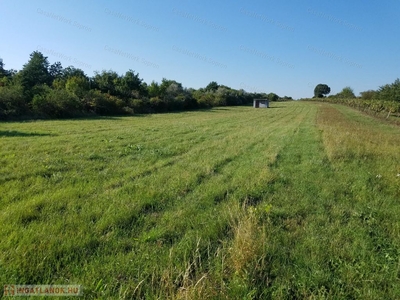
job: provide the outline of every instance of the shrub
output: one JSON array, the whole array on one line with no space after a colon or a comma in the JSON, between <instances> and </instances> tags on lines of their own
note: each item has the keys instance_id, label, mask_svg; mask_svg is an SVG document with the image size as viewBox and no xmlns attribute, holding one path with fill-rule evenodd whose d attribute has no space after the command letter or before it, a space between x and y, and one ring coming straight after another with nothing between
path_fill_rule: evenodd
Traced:
<instances>
[{"instance_id":1,"label":"shrub","mask_svg":"<svg viewBox=\"0 0 400 300\"><path fill-rule=\"evenodd\" d=\"M136 113L145 113L150 112L150 110L149 103L147 98L142 98L144 99L130 99L129 101L129 105L133 110Z\"/></svg>"},{"instance_id":2,"label":"shrub","mask_svg":"<svg viewBox=\"0 0 400 300\"><path fill-rule=\"evenodd\" d=\"M100 115L104 115L123 114L127 112L122 108L126 107L126 103L117 97L111 95L107 93L103 93L98 90L91 90L83 96L83 100L84 106L86 111L95 113Z\"/></svg>"},{"instance_id":3,"label":"shrub","mask_svg":"<svg viewBox=\"0 0 400 300\"><path fill-rule=\"evenodd\" d=\"M76 76L75 76L68 78L65 85L65 89L71 94L75 95L81 98L82 98L89 89L89 83L87 79L87 78Z\"/></svg>"},{"instance_id":4,"label":"shrub","mask_svg":"<svg viewBox=\"0 0 400 300\"><path fill-rule=\"evenodd\" d=\"M204 108L208 108L213 106L214 100L214 94L208 93L201 95L197 101L199 106L199 107Z\"/></svg>"},{"instance_id":5,"label":"shrub","mask_svg":"<svg viewBox=\"0 0 400 300\"><path fill-rule=\"evenodd\" d=\"M191 95L187 95L184 100L183 106L184 104L184 109L193 109L198 107L198 104L195 98Z\"/></svg>"},{"instance_id":6,"label":"shrub","mask_svg":"<svg viewBox=\"0 0 400 300\"><path fill-rule=\"evenodd\" d=\"M0 118L16 117L24 114L28 112L28 107L24 95L22 86L14 85L16 86L8 86L0 87Z\"/></svg>"},{"instance_id":7,"label":"shrub","mask_svg":"<svg viewBox=\"0 0 400 300\"><path fill-rule=\"evenodd\" d=\"M46 93L36 94L32 101L32 105L33 111L39 115L58 118L69 117L75 116L81 114L83 109L82 104L76 96L70 94L64 90L53 90L49 88Z\"/></svg>"},{"instance_id":8,"label":"shrub","mask_svg":"<svg viewBox=\"0 0 400 300\"><path fill-rule=\"evenodd\" d=\"M400 102L400 79L396 79L394 83L385 85L381 87L380 88L378 92L379 99L392 101L396 101Z\"/></svg>"},{"instance_id":9,"label":"shrub","mask_svg":"<svg viewBox=\"0 0 400 300\"><path fill-rule=\"evenodd\" d=\"M163 100L158 97L153 97L151 98L150 99L150 108L155 112L165 112L167 108L166 104Z\"/></svg>"},{"instance_id":10,"label":"shrub","mask_svg":"<svg viewBox=\"0 0 400 300\"><path fill-rule=\"evenodd\" d=\"M376 99L378 94L376 91L372 90L368 90L368 91L361 92L360 94L362 99L365 100L369 100Z\"/></svg>"}]
</instances>

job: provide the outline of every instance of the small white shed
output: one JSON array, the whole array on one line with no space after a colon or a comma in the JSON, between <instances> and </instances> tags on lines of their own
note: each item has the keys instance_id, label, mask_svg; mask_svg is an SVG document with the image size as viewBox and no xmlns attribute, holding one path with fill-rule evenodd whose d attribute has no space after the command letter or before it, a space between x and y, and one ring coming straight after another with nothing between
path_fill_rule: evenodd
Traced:
<instances>
[{"instance_id":1,"label":"small white shed","mask_svg":"<svg viewBox=\"0 0 400 300\"><path fill-rule=\"evenodd\" d=\"M269 108L269 100L267 99L254 99L253 103L253 107L256 108Z\"/></svg>"}]
</instances>

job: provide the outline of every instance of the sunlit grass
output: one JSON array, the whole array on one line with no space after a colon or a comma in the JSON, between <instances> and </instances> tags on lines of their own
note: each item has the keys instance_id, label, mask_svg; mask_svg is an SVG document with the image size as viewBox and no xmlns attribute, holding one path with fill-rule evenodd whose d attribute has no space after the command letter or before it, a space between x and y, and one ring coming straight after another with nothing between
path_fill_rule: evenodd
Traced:
<instances>
[{"instance_id":1,"label":"sunlit grass","mask_svg":"<svg viewBox=\"0 0 400 300\"><path fill-rule=\"evenodd\" d=\"M2 123L0 131L0 282L23 284L83 284L85 298L202 299L242 299L333 298L394 299L400 297L399 279L400 225L399 216L400 182L400 135L399 128L386 124L345 107L324 103L278 103L272 109L255 109L248 107L220 108L204 111L133 117L11 123Z\"/></svg>"}]
</instances>

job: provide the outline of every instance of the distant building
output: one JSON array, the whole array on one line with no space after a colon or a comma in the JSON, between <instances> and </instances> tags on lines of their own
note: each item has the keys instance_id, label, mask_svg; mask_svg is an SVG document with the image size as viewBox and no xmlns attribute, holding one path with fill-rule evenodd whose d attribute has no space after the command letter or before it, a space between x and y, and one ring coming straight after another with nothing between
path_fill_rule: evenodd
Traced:
<instances>
[{"instance_id":1,"label":"distant building","mask_svg":"<svg viewBox=\"0 0 400 300\"><path fill-rule=\"evenodd\" d=\"M267 99L254 99L253 103L253 107L256 108L269 108L269 100Z\"/></svg>"}]
</instances>

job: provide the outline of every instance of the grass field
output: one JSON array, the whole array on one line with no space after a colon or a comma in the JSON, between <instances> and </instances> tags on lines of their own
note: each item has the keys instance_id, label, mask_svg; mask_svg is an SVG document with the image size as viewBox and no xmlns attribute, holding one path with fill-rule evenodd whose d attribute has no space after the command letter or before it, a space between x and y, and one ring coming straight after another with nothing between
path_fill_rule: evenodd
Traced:
<instances>
[{"instance_id":1,"label":"grass field","mask_svg":"<svg viewBox=\"0 0 400 300\"><path fill-rule=\"evenodd\" d=\"M192 112L115 118L0 123L0 284L82 284L85 299L145 299L400 299L400 128L383 122L346 107L325 103L291 102L273 104L271 109L254 109L250 107L231 107Z\"/></svg>"}]
</instances>

